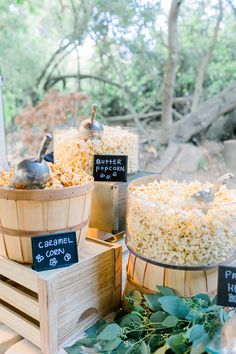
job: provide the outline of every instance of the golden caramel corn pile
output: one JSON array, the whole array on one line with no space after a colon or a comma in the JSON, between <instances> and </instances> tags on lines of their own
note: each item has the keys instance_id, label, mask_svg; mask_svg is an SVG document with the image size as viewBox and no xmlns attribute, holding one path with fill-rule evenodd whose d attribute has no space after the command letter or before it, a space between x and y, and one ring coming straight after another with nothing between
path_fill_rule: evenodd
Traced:
<instances>
[{"instance_id":1,"label":"golden caramel corn pile","mask_svg":"<svg viewBox=\"0 0 236 354\"><path fill-rule=\"evenodd\" d=\"M53 189L70 187L79 185L90 182L94 177L89 176L86 172L74 166L65 168L60 165L56 164L48 163L50 170L50 176L46 186L47 189ZM14 174L14 169L10 169L9 171L5 171L0 173L0 187L10 187L11 180Z\"/></svg>"},{"instance_id":2,"label":"golden caramel corn pile","mask_svg":"<svg viewBox=\"0 0 236 354\"><path fill-rule=\"evenodd\" d=\"M9 171L4 171L0 173L0 187L9 187L11 179L13 178L14 173L14 169L10 169Z\"/></svg>"}]
</instances>

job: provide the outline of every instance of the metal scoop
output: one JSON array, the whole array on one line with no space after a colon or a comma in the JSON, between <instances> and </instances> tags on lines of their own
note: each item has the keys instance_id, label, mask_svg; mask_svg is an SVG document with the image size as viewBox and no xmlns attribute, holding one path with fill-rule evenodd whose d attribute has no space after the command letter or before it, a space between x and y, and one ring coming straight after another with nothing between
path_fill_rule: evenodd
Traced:
<instances>
[{"instance_id":1,"label":"metal scoop","mask_svg":"<svg viewBox=\"0 0 236 354\"><path fill-rule=\"evenodd\" d=\"M90 119L87 119L82 122L79 130L84 140L93 139L100 139L103 133L103 131L104 129L102 124L95 120L97 111L97 107L94 103L92 106L91 116Z\"/></svg>"},{"instance_id":2,"label":"metal scoop","mask_svg":"<svg viewBox=\"0 0 236 354\"><path fill-rule=\"evenodd\" d=\"M43 158L52 139L52 134L46 134L40 146L37 158L32 158L26 159L22 161L16 166L11 184L11 187L18 189L41 189L45 188L47 182L50 174L49 168L46 162Z\"/></svg>"},{"instance_id":3,"label":"metal scoop","mask_svg":"<svg viewBox=\"0 0 236 354\"><path fill-rule=\"evenodd\" d=\"M207 204L213 202L215 197L215 193L219 190L220 186L225 184L235 176L231 173L227 173L218 179L213 188L203 189L192 195L191 198L195 199L198 202Z\"/></svg>"}]
</instances>

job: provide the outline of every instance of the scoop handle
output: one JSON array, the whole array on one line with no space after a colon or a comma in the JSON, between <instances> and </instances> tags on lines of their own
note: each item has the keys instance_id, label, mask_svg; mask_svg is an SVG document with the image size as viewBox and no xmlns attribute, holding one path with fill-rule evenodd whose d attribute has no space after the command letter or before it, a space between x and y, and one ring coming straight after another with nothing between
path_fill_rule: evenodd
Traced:
<instances>
[{"instance_id":1,"label":"scoop handle","mask_svg":"<svg viewBox=\"0 0 236 354\"><path fill-rule=\"evenodd\" d=\"M91 122L93 123L95 121L97 110L97 105L95 104L92 105L91 116Z\"/></svg>"},{"instance_id":2,"label":"scoop handle","mask_svg":"<svg viewBox=\"0 0 236 354\"><path fill-rule=\"evenodd\" d=\"M39 163L41 163L47 150L49 145L52 140L52 135L48 133L47 133L44 138L40 146L37 159Z\"/></svg>"}]
</instances>

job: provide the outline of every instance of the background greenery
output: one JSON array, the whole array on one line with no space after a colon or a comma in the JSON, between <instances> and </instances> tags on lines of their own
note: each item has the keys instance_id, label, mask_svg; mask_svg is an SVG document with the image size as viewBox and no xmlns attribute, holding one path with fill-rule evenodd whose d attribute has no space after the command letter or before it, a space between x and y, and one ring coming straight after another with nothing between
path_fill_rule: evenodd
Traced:
<instances>
[{"instance_id":1,"label":"background greenery","mask_svg":"<svg viewBox=\"0 0 236 354\"><path fill-rule=\"evenodd\" d=\"M7 127L12 126L14 116L33 99L35 103L46 95L44 85L49 71L37 87L37 81L45 66L55 51L70 43L56 58L52 65L59 63L53 72L53 76L72 74L87 74L99 76L122 86L122 88L93 79L84 79L79 81L75 78L67 79L64 83L60 81L52 88L69 92L77 90L81 91L93 101L99 102L104 116L121 115L130 111L130 104L138 112L156 109L161 104L163 80L166 68L167 52L167 17L171 1L145 0L53 0L49 1L45 0L24 1L2 0L0 4L0 64L5 80L4 96L6 121ZM179 58L177 70L177 81L175 87L175 96L187 96L193 94L198 68L211 40L218 12L218 2L214 0L190 0L182 2L179 21ZM224 0L223 5L223 18L214 52L207 68L202 100L220 91L230 83L236 80L236 42L235 38L236 18L230 3Z\"/></svg>"}]
</instances>

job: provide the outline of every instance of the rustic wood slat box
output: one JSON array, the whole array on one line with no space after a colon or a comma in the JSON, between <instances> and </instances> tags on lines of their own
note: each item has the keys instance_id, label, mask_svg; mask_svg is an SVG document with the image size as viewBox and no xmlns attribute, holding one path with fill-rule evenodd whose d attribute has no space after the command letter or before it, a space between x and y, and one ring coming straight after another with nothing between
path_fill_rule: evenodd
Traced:
<instances>
[{"instance_id":1,"label":"rustic wood slat box","mask_svg":"<svg viewBox=\"0 0 236 354\"><path fill-rule=\"evenodd\" d=\"M40 348L44 354L55 354L62 348L73 343L83 331L96 320L120 308L122 277L122 249L119 245L111 244L98 240L87 238L84 246L79 252L79 263L66 268L41 272L36 272L29 267L4 258L0 256L0 321L8 326Z\"/></svg>"}]
</instances>

